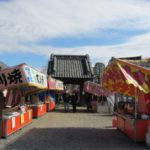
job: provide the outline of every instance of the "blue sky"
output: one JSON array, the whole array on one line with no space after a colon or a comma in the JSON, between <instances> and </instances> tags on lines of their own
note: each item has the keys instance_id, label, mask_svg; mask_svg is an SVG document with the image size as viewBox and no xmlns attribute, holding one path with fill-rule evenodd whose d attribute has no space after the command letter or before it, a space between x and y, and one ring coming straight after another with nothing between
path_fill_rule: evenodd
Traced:
<instances>
[{"instance_id":1,"label":"blue sky","mask_svg":"<svg viewBox=\"0 0 150 150\"><path fill-rule=\"evenodd\" d=\"M0 0L0 15L0 26L0 60L10 66L16 65L22 63L26 63L34 67L38 68L46 66L51 53L58 54L69 54L82 55L89 54L93 65L96 62L102 62L106 64L111 57L122 57L142 55L144 57L150 57L150 14L149 16L150 8L150 1L142 0L102 0L75 0L50 0L25 0Z\"/></svg>"}]
</instances>

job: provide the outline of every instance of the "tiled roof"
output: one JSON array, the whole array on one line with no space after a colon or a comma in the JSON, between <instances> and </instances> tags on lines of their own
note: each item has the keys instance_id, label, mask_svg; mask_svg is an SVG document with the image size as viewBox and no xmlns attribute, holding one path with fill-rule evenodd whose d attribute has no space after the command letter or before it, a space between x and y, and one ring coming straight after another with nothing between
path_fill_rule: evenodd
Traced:
<instances>
[{"instance_id":1,"label":"tiled roof","mask_svg":"<svg viewBox=\"0 0 150 150\"><path fill-rule=\"evenodd\" d=\"M136 56L132 57L122 57L118 59L129 60L142 60L142 57L140 56Z\"/></svg>"},{"instance_id":2,"label":"tiled roof","mask_svg":"<svg viewBox=\"0 0 150 150\"><path fill-rule=\"evenodd\" d=\"M142 67L145 68L150 69L150 61L142 60L140 61L129 61L129 62Z\"/></svg>"},{"instance_id":3,"label":"tiled roof","mask_svg":"<svg viewBox=\"0 0 150 150\"><path fill-rule=\"evenodd\" d=\"M89 60L89 56L87 55L54 55L52 54L49 62L48 69L48 74L54 77L59 78L92 78L93 74L93 73Z\"/></svg>"},{"instance_id":4,"label":"tiled roof","mask_svg":"<svg viewBox=\"0 0 150 150\"><path fill-rule=\"evenodd\" d=\"M143 60L141 56L135 56L137 57L132 57L118 58L121 59L130 63L134 64L138 66L140 66L144 68L150 69L150 58L144 59ZM115 58L110 58L112 59L108 62L111 63L111 61Z\"/></svg>"}]
</instances>

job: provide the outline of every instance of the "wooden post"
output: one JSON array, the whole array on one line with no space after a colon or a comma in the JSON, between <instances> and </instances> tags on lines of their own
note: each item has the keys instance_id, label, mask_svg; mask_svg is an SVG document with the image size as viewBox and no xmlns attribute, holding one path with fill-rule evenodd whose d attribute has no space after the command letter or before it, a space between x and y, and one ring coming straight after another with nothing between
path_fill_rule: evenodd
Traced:
<instances>
[{"instance_id":1,"label":"wooden post","mask_svg":"<svg viewBox=\"0 0 150 150\"><path fill-rule=\"evenodd\" d=\"M0 92L0 137L2 137L2 118L3 114L4 102L4 97L2 92Z\"/></svg>"}]
</instances>

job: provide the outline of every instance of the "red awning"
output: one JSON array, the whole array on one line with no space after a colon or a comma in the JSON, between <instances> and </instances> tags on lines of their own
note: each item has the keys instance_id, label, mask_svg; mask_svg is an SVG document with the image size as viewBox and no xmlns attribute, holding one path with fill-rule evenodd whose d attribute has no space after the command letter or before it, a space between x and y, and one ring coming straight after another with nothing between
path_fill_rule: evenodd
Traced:
<instances>
[{"instance_id":1,"label":"red awning","mask_svg":"<svg viewBox=\"0 0 150 150\"><path fill-rule=\"evenodd\" d=\"M135 96L135 89L137 89L141 91L146 94L150 93L150 69L147 69L125 61L118 59L114 59L111 64L110 63L103 73L102 82L102 86L107 89L113 92L117 92L131 96Z\"/></svg>"}]
</instances>

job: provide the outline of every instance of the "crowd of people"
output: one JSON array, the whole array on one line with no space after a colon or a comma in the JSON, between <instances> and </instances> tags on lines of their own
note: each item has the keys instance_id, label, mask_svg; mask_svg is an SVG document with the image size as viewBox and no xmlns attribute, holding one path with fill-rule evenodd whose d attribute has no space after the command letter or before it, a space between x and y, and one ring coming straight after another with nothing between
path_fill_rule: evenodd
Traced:
<instances>
[{"instance_id":1,"label":"crowd of people","mask_svg":"<svg viewBox=\"0 0 150 150\"><path fill-rule=\"evenodd\" d=\"M71 103L73 111L74 112L76 112L76 108L78 97L77 93L75 92L70 92L70 93L67 91L66 90L63 94L62 99L63 97L64 107L65 112L68 112L69 110L69 106Z\"/></svg>"},{"instance_id":2,"label":"crowd of people","mask_svg":"<svg viewBox=\"0 0 150 150\"><path fill-rule=\"evenodd\" d=\"M56 104L63 104L64 106L64 110L65 112L69 112L71 108L70 109L70 104L72 107L72 111L75 112L76 112L76 107L78 102L79 105L79 92L75 91L72 91L67 90L63 91L63 93L59 93L56 98ZM92 104L91 102L94 101L99 101L97 102L102 104L106 101L107 101L106 97L98 97L88 93L85 93L84 96L84 106L85 104L87 108L87 112L89 112L93 111Z\"/></svg>"}]
</instances>

